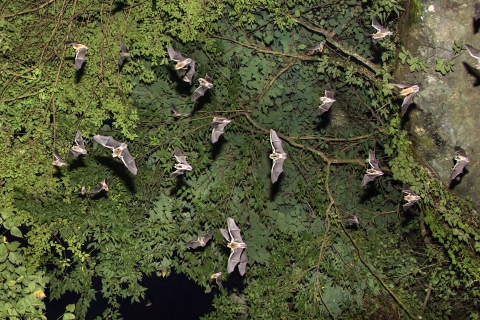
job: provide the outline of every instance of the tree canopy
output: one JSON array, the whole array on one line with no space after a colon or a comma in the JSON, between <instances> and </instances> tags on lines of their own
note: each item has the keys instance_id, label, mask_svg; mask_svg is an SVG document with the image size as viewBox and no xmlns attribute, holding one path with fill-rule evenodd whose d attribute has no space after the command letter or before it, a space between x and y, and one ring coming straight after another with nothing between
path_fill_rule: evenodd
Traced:
<instances>
[{"instance_id":1,"label":"tree canopy","mask_svg":"<svg viewBox=\"0 0 480 320\"><path fill-rule=\"evenodd\" d=\"M240 300L223 291L215 296L213 312L204 319L234 319L245 316L274 319L364 318L383 319L417 318L438 319L453 315L477 320L480 237L477 231L478 220L469 202L460 199L416 161L407 132L408 118L400 118L400 100L389 82L398 63L399 36L395 33L374 45L372 37L371 17L395 31L403 8L394 0L359 1L349 0L313 1L309 0L137 1L68 0L43 2L20 0L0 4L0 111L0 169L2 240L0 244L0 270L4 289L0 295L0 317L18 319L29 316L45 317L45 299L57 299L70 290L81 295L75 306L67 305L63 319L84 318L97 292L92 285L93 279L101 279L101 294L110 302L102 317L119 319L119 299L128 297L133 302L144 298L143 276L183 273L209 291L217 284L209 279L214 272L223 271L223 281L228 281L226 267L230 250L218 231L231 216L241 228L249 259ZM136 161L139 173L134 176L109 151L92 140L95 134L108 135L125 142ZM272 186L269 133L273 127L278 134L288 155L280 180ZM180 79L167 55L168 46L197 61L193 86ZM51 165L54 148L65 158L78 129L82 131L88 153L59 168ZM369 149L374 150L385 174L362 189ZM175 179L168 178L175 163L173 148L181 149L194 169ZM211 123L214 115L232 119L219 143L210 143ZM403 213L401 185L406 182L421 198L410 212ZM64 45L65 40L79 41L89 47L81 70L74 70L75 50ZM327 84L334 88L336 101L327 113L317 118L317 109ZM189 99L207 71L213 76L214 87L195 103ZM183 244L214 229L213 240L204 248L189 251ZM88 189L108 178L110 190L91 197L78 193L83 185ZM117 63L122 40L132 55L120 69ZM356 213L361 223L353 227L345 224L345 218ZM324 40L326 44L321 54L306 50ZM172 117L171 104L187 117Z\"/></svg>"}]
</instances>

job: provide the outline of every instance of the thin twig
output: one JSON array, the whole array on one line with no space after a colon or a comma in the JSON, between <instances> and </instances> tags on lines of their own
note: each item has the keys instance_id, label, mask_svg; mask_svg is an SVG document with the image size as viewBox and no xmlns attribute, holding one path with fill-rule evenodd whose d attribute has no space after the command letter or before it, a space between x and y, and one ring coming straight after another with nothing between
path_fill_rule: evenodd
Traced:
<instances>
[{"instance_id":1,"label":"thin twig","mask_svg":"<svg viewBox=\"0 0 480 320\"><path fill-rule=\"evenodd\" d=\"M37 11L43 8L49 4L53 2L54 2L54 0L50 0L45 3L41 5L38 7L31 9L29 9L22 11L16 13L10 14L0 17L0 20L3 19L20 15L27 13L28 13L32 12Z\"/></svg>"}]
</instances>

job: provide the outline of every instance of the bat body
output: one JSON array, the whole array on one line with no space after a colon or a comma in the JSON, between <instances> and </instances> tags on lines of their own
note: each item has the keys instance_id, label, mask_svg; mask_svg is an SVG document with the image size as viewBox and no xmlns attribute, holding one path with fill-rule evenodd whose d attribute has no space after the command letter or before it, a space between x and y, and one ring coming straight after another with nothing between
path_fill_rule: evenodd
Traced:
<instances>
[{"instance_id":1,"label":"bat body","mask_svg":"<svg viewBox=\"0 0 480 320\"><path fill-rule=\"evenodd\" d=\"M210 74L208 73L207 72L205 78L199 78L200 85L194 92L191 99L193 101L197 100L200 97L204 95L207 90L212 88L213 86L213 79L212 79Z\"/></svg>"},{"instance_id":2,"label":"bat body","mask_svg":"<svg viewBox=\"0 0 480 320\"><path fill-rule=\"evenodd\" d=\"M189 83L191 86L192 82L193 76L195 72L195 68L196 62L193 60L191 60L190 64L187 66L183 67L183 68L178 70L178 72L179 76L183 77L182 80Z\"/></svg>"},{"instance_id":3,"label":"bat body","mask_svg":"<svg viewBox=\"0 0 480 320\"><path fill-rule=\"evenodd\" d=\"M176 171L171 174L169 177L174 178L180 175L184 174L185 171L190 171L193 169L192 166L187 163L186 158L183 154L179 148L175 147L174 151L174 155L178 163L175 166Z\"/></svg>"},{"instance_id":4,"label":"bat body","mask_svg":"<svg viewBox=\"0 0 480 320\"><path fill-rule=\"evenodd\" d=\"M455 154L456 154L454 158L457 162L453 169L451 173L450 180L454 180L457 176L463 172L464 168L470 161L471 160L467 157L465 152L461 147L455 146L454 148Z\"/></svg>"},{"instance_id":5,"label":"bat body","mask_svg":"<svg viewBox=\"0 0 480 320\"><path fill-rule=\"evenodd\" d=\"M183 117L189 116L189 113L180 113L176 107L174 106L176 105L171 104L171 109L173 112L172 116L175 117L176 117L185 116Z\"/></svg>"},{"instance_id":6,"label":"bat body","mask_svg":"<svg viewBox=\"0 0 480 320\"><path fill-rule=\"evenodd\" d=\"M465 45L469 53L473 58L477 59L477 63L475 65L476 68L479 69L480 69L480 50L477 49L470 45L466 44Z\"/></svg>"},{"instance_id":7,"label":"bat body","mask_svg":"<svg viewBox=\"0 0 480 320\"><path fill-rule=\"evenodd\" d=\"M58 152L57 148L54 148L54 162L53 160L52 165L57 166L65 166L67 165L61 158Z\"/></svg>"},{"instance_id":8,"label":"bat body","mask_svg":"<svg viewBox=\"0 0 480 320\"><path fill-rule=\"evenodd\" d=\"M311 55L323 52L325 44L326 44L326 40L323 40L318 44L312 47L304 49L306 50L308 55Z\"/></svg>"},{"instance_id":9,"label":"bat body","mask_svg":"<svg viewBox=\"0 0 480 320\"><path fill-rule=\"evenodd\" d=\"M179 52L175 51L172 47L168 47L167 49L170 59L176 62L175 69L178 70L183 68L192 62L192 59L190 58L184 58Z\"/></svg>"},{"instance_id":10,"label":"bat body","mask_svg":"<svg viewBox=\"0 0 480 320\"><path fill-rule=\"evenodd\" d=\"M474 17L476 21L477 20L480 18L480 2L476 3L475 4L475 13Z\"/></svg>"},{"instance_id":11,"label":"bat body","mask_svg":"<svg viewBox=\"0 0 480 320\"><path fill-rule=\"evenodd\" d=\"M211 280L215 279L216 282L218 286L222 289L223 289L223 287L221 279L222 272L219 272L212 274L210 278Z\"/></svg>"},{"instance_id":12,"label":"bat body","mask_svg":"<svg viewBox=\"0 0 480 320\"><path fill-rule=\"evenodd\" d=\"M317 115L319 116L330 109L331 105L336 101L334 98L334 92L329 85L327 85L325 91L325 96L324 96L320 98L323 103L318 107L318 111Z\"/></svg>"},{"instance_id":13,"label":"bat body","mask_svg":"<svg viewBox=\"0 0 480 320\"><path fill-rule=\"evenodd\" d=\"M130 153L127 148L128 144L116 141L113 137L109 136L96 135L92 138L100 144L112 150L112 157L119 157L130 172L132 172L135 176L137 173L137 168L135 163L135 159Z\"/></svg>"},{"instance_id":14,"label":"bat body","mask_svg":"<svg viewBox=\"0 0 480 320\"><path fill-rule=\"evenodd\" d=\"M275 130L270 129L270 140L272 148L273 153L269 156L273 161L271 172L271 180L274 184L278 179L279 175L283 172L283 166L284 162L287 157L287 153L285 153L282 144L282 140L278 136Z\"/></svg>"},{"instance_id":15,"label":"bat body","mask_svg":"<svg viewBox=\"0 0 480 320\"><path fill-rule=\"evenodd\" d=\"M408 202L407 203L403 205L403 210L405 211L410 207L416 202L421 199L421 197L415 194L410 188L408 184L404 184L402 190L403 193L405 193L404 200Z\"/></svg>"},{"instance_id":16,"label":"bat body","mask_svg":"<svg viewBox=\"0 0 480 320\"><path fill-rule=\"evenodd\" d=\"M345 222L345 223L347 226L351 226L358 225L359 224L359 220L356 212L355 214L354 214L350 216L346 217Z\"/></svg>"},{"instance_id":17,"label":"bat body","mask_svg":"<svg viewBox=\"0 0 480 320\"><path fill-rule=\"evenodd\" d=\"M86 188L85 186L82 186L79 193L83 195L85 195L87 193Z\"/></svg>"},{"instance_id":18,"label":"bat body","mask_svg":"<svg viewBox=\"0 0 480 320\"><path fill-rule=\"evenodd\" d=\"M88 48L88 47L78 42L74 41L65 41L64 44L68 46L69 45L71 45L76 51L75 62L76 70L78 70L82 67L83 63L86 59L86 52Z\"/></svg>"},{"instance_id":19,"label":"bat body","mask_svg":"<svg viewBox=\"0 0 480 320\"><path fill-rule=\"evenodd\" d=\"M417 85L410 86L394 80L390 80L390 84L391 83L395 86L402 89L399 95L404 97L404 98L401 109L401 112L402 116L405 114L409 106L409 105L413 103L413 99L416 93L420 91L420 87Z\"/></svg>"},{"instance_id":20,"label":"bat body","mask_svg":"<svg viewBox=\"0 0 480 320\"><path fill-rule=\"evenodd\" d=\"M199 238L195 241L192 241L185 243L185 246L189 248L195 249L201 246L201 247L205 247L206 245L211 239L213 235L213 231L211 231L207 233L202 237L197 237Z\"/></svg>"},{"instance_id":21,"label":"bat body","mask_svg":"<svg viewBox=\"0 0 480 320\"><path fill-rule=\"evenodd\" d=\"M242 267L239 266L239 271L242 276L245 274L245 270L247 262L247 255L243 259L242 257L243 250L247 248L247 246L243 241L241 237L240 230L233 219L229 217L227 219L228 231L224 229L220 229L221 233L224 237L229 242L227 246L231 249L231 253L228 260L227 271L229 273L233 272L233 271L237 265L241 263Z\"/></svg>"},{"instance_id":22,"label":"bat body","mask_svg":"<svg viewBox=\"0 0 480 320\"><path fill-rule=\"evenodd\" d=\"M107 180L105 178L102 182L94 187L88 192L89 194L98 193L103 190L108 191L109 189L107 184Z\"/></svg>"},{"instance_id":23,"label":"bat body","mask_svg":"<svg viewBox=\"0 0 480 320\"><path fill-rule=\"evenodd\" d=\"M69 152L69 158L77 157L82 154L87 154L87 152L84 145L84 141L80 131L78 130L75 137L75 145L73 146L72 147Z\"/></svg>"},{"instance_id":24,"label":"bat body","mask_svg":"<svg viewBox=\"0 0 480 320\"><path fill-rule=\"evenodd\" d=\"M226 125L232 121L232 120L227 119L222 117L214 117L211 125L212 129L212 133L211 138L212 143L216 143L221 135L224 133L224 129Z\"/></svg>"},{"instance_id":25,"label":"bat body","mask_svg":"<svg viewBox=\"0 0 480 320\"><path fill-rule=\"evenodd\" d=\"M383 27L374 16L372 19L372 25L377 31L378 32L372 35L372 36L375 43L380 40L384 38L385 36L393 34L392 33L392 32Z\"/></svg>"},{"instance_id":26,"label":"bat body","mask_svg":"<svg viewBox=\"0 0 480 320\"><path fill-rule=\"evenodd\" d=\"M126 58L131 56L131 55L127 50L125 46L123 41L122 40L120 47L120 52L118 61L118 65L121 67L123 65L124 61Z\"/></svg>"},{"instance_id":27,"label":"bat body","mask_svg":"<svg viewBox=\"0 0 480 320\"><path fill-rule=\"evenodd\" d=\"M364 186L371 181L372 181L378 176L380 176L384 174L380 169L378 160L376 160L375 156L374 151L370 150L369 153L369 163L371 167L370 169L367 169L367 171L362 182L362 186Z\"/></svg>"}]
</instances>

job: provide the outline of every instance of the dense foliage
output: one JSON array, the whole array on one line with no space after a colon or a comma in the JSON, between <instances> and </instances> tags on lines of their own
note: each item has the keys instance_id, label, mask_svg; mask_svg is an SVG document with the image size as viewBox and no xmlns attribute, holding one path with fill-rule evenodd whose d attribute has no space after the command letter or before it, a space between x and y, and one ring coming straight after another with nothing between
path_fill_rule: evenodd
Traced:
<instances>
[{"instance_id":1,"label":"dense foliage","mask_svg":"<svg viewBox=\"0 0 480 320\"><path fill-rule=\"evenodd\" d=\"M106 2L98 0L48 1L40 5L34 1L20 0L0 4L0 51L2 62L0 77L0 153L1 221L5 232L0 248L0 270L4 289L0 295L0 317L44 316L46 287L52 300L71 290L81 296L75 306L66 306L64 319L84 318L96 293L91 282L101 278L101 292L111 306L102 314L106 318L119 318L119 299L127 297L136 302L145 296L140 281L146 275L167 276L172 271L185 274L208 290L215 285L209 278L214 271L225 272L229 251L218 231L204 250L185 250L183 244L212 229L225 228L227 216L236 220L248 245L249 264L240 297L221 292L214 300L215 310L205 318L235 319L247 314L254 319L361 318L385 319L414 318L441 319L449 316L478 318L477 311L480 239L472 208L446 189L431 173L416 163L399 112L398 101L390 85L398 35L372 45L370 21L373 15L392 30L402 9L394 0L365 1L335 0L323 2L305 0L143 1ZM197 62L195 81L209 71L214 77L214 88L196 103L189 101L194 87L181 81L166 56L168 44ZM111 135L127 143L138 164L138 175L133 176L104 148L93 142L94 134ZM273 127L282 139L288 156L280 181L271 185L268 131ZM65 158L78 128L85 136L88 154L70 162L68 167L58 168L51 165L54 146ZM374 149L386 174L364 188L360 188L369 149ZM168 178L174 164L173 147L181 147L194 169L177 180ZM401 210L401 184L406 182L423 198L408 215ZM210 124L214 115L233 119L218 145L210 144ZM83 68L76 74L73 62L74 50L64 46L64 40L77 40L89 46ZM336 101L326 116L315 117L326 83L333 85ZM77 193L84 184L88 189L107 177L110 191L89 198ZM116 64L122 39L132 55L121 70ZM321 54L310 54L305 49L326 39L326 47ZM347 227L343 219L357 212L361 227ZM170 104L189 116L172 118Z\"/></svg>"}]
</instances>

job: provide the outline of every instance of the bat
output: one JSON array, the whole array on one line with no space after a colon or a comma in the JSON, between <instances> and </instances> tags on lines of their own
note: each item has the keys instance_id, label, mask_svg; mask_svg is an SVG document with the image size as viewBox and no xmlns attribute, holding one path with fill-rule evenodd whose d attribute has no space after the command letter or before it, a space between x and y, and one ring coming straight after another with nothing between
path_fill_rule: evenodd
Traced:
<instances>
[{"instance_id":1,"label":"bat","mask_svg":"<svg viewBox=\"0 0 480 320\"><path fill-rule=\"evenodd\" d=\"M200 97L204 95L207 90L212 88L213 86L213 79L212 79L210 74L208 73L207 72L205 78L199 78L200 85L194 92L191 99L193 101L197 100Z\"/></svg>"},{"instance_id":2,"label":"bat","mask_svg":"<svg viewBox=\"0 0 480 320\"><path fill-rule=\"evenodd\" d=\"M476 68L479 69L480 69L480 50L479 50L468 44L465 44L465 46L469 53L473 58L477 59L477 63L475 65Z\"/></svg>"},{"instance_id":3,"label":"bat","mask_svg":"<svg viewBox=\"0 0 480 320\"><path fill-rule=\"evenodd\" d=\"M476 21L477 20L480 18L480 2L476 3L475 4L475 13L474 17Z\"/></svg>"},{"instance_id":4,"label":"bat","mask_svg":"<svg viewBox=\"0 0 480 320\"><path fill-rule=\"evenodd\" d=\"M371 24L377 31L378 32L372 35L373 40L375 43L380 40L384 38L385 36L393 34L392 33L392 32L388 30L381 25L376 18L377 17L373 17L372 20L372 24Z\"/></svg>"},{"instance_id":5,"label":"bat","mask_svg":"<svg viewBox=\"0 0 480 320\"><path fill-rule=\"evenodd\" d=\"M317 115L319 116L325 112L328 111L331 106L336 100L332 98L334 98L334 92L331 88L327 83L325 91L325 96L320 98L323 103L318 107L318 111Z\"/></svg>"},{"instance_id":6,"label":"bat","mask_svg":"<svg viewBox=\"0 0 480 320\"><path fill-rule=\"evenodd\" d=\"M210 278L211 280L215 279L216 282L218 286L222 289L223 289L223 287L221 279L222 272L219 272L212 274Z\"/></svg>"},{"instance_id":7,"label":"bat","mask_svg":"<svg viewBox=\"0 0 480 320\"><path fill-rule=\"evenodd\" d=\"M69 158L72 158L77 157L82 154L87 154L87 152L84 145L84 141L82 136L80 130L78 130L75 137L75 145L73 146L72 147L69 152Z\"/></svg>"},{"instance_id":8,"label":"bat","mask_svg":"<svg viewBox=\"0 0 480 320\"><path fill-rule=\"evenodd\" d=\"M192 170L192 166L187 163L186 158L178 147L175 147L174 151L174 155L178 163L174 166L176 170L176 171L171 174L170 177L173 178L183 174L186 171L190 171Z\"/></svg>"},{"instance_id":9,"label":"bat","mask_svg":"<svg viewBox=\"0 0 480 320\"><path fill-rule=\"evenodd\" d=\"M354 214L345 218L345 222L348 227L354 226L359 224L359 220L357 214L358 213L354 213Z\"/></svg>"},{"instance_id":10,"label":"bat","mask_svg":"<svg viewBox=\"0 0 480 320\"><path fill-rule=\"evenodd\" d=\"M402 89L400 93L400 96L404 96L405 97L402 104L401 111L402 116L405 114L409 106L409 105L413 103L413 99L416 93L420 91L420 87L417 85L410 86L406 84L394 80L390 80L390 84L391 83L395 86Z\"/></svg>"},{"instance_id":11,"label":"bat","mask_svg":"<svg viewBox=\"0 0 480 320\"><path fill-rule=\"evenodd\" d=\"M243 260L241 259L242 253L247 246L243 241L240 234L240 230L232 218L228 217L227 219L228 231L224 229L220 229L221 233L224 237L229 242L227 246L231 249L231 253L228 260L227 271L228 273L232 273L236 266L241 262L243 263L241 270L239 265L239 271L242 276L245 274L246 256Z\"/></svg>"},{"instance_id":12,"label":"bat","mask_svg":"<svg viewBox=\"0 0 480 320\"><path fill-rule=\"evenodd\" d=\"M176 107L174 106L176 105L171 104L171 107L170 105L172 112L173 110L173 115L171 116L176 117L185 116L189 116L188 112L187 114L183 113L180 113Z\"/></svg>"},{"instance_id":13,"label":"bat","mask_svg":"<svg viewBox=\"0 0 480 320\"><path fill-rule=\"evenodd\" d=\"M367 171L362 182L362 186L364 186L368 183L372 181L378 176L380 176L384 174L380 169L378 160L376 160L374 152L375 151L369 150L369 163L371 167L370 169L367 169Z\"/></svg>"},{"instance_id":14,"label":"bat","mask_svg":"<svg viewBox=\"0 0 480 320\"><path fill-rule=\"evenodd\" d=\"M466 155L465 150L458 146L454 147L455 154L456 154L454 158L457 162L452 171L450 176L450 180L454 180L457 176L463 172L464 168L470 161L470 160Z\"/></svg>"},{"instance_id":15,"label":"bat","mask_svg":"<svg viewBox=\"0 0 480 320\"><path fill-rule=\"evenodd\" d=\"M202 237L197 237L199 238L195 241L192 241L185 243L185 246L189 248L195 249L201 246L201 247L205 247L206 245L211 239L213 235L213 231L211 231L207 233Z\"/></svg>"},{"instance_id":16,"label":"bat","mask_svg":"<svg viewBox=\"0 0 480 320\"><path fill-rule=\"evenodd\" d=\"M273 152L269 157L273 160L271 171L271 180L274 184L278 179L279 175L283 172L283 166L284 162L287 157L287 153L285 153L282 144L282 140L278 136L275 130L270 129L270 140Z\"/></svg>"},{"instance_id":17,"label":"bat","mask_svg":"<svg viewBox=\"0 0 480 320\"><path fill-rule=\"evenodd\" d=\"M323 52L325 44L326 44L326 40L323 40L318 44L312 47L304 49L306 50L308 55L312 55L314 54Z\"/></svg>"},{"instance_id":18,"label":"bat","mask_svg":"<svg viewBox=\"0 0 480 320\"><path fill-rule=\"evenodd\" d=\"M89 194L98 193L103 190L108 191L109 189L107 184L107 180L105 178L101 183L95 186L88 192Z\"/></svg>"},{"instance_id":19,"label":"bat","mask_svg":"<svg viewBox=\"0 0 480 320\"><path fill-rule=\"evenodd\" d=\"M118 64L120 68L123 65L124 61L126 58L131 56L130 52L128 52L125 46L123 41L122 40L120 47L120 51L121 51L119 55Z\"/></svg>"},{"instance_id":20,"label":"bat","mask_svg":"<svg viewBox=\"0 0 480 320\"><path fill-rule=\"evenodd\" d=\"M128 150L128 144L116 141L113 137L109 136L96 135L92 138L103 146L113 150L112 157L119 157L130 172L132 172L135 176L137 173L137 168L135 163L135 159Z\"/></svg>"},{"instance_id":21,"label":"bat","mask_svg":"<svg viewBox=\"0 0 480 320\"><path fill-rule=\"evenodd\" d=\"M408 184L404 184L402 190L402 192L406 194L404 197L404 200L408 201L407 203L403 205L403 210L406 211L409 207L413 206L414 203L421 199L421 197L415 194L410 188Z\"/></svg>"},{"instance_id":22,"label":"bat","mask_svg":"<svg viewBox=\"0 0 480 320\"><path fill-rule=\"evenodd\" d=\"M74 41L65 41L64 44L68 46L69 45L70 45L76 50L75 63L76 70L80 70L83 64L83 63L86 59L86 52L88 48L88 47L78 42Z\"/></svg>"},{"instance_id":23,"label":"bat","mask_svg":"<svg viewBox=\"0 0 480 320\"><path fill-rule=\"evenodd\" d=\"M187 72L187 66L186 66L183 68L178 70L178 72L179 76L183 77L182 80L189 83L191 86L192 82L193 76L195 72L195 65L196 63L193 59L190 63Z\"/></svg>"},{"instance_id":24,"label":"bat","mask_svg":"<svg viewBox=\"0 0 480 320\"><path fill-rule=\"evenodd\" d=\"M58 152L57 148L54 148L54 162L53 160L52 165L61 167L62 166L66 166L67 164L61 158Z\"/></svg>"},{"instance_id":25,"label":"bat","mask_svg":"<svg viewBox=\"0 0 480 320\"><path fill-rule=\"evenodd\" d=\"M232 121L232 120L227 119L222 117L214 117L211 125L212 129L212 133L211 137L212 143L216 143L221 135L224 133L224 129L226 125Z\"/></svg>"},{"instance_id":26,"label":"bat","mask_svg":"<svg viewBox=\"0 0 480 320\"><path fill-rule=\"evenodd\" d=\"M175 51L171 46L167 48L168 53L170 57L170 59L176 62L175 69L178 70L183 68L192 62L192 59L190 58L184 58L180 53L176 51Z\"/></svg>"},{"instance_id":27,"label":"bat","mask_svg":"<svg viewBox=\"0 0 480 320\"><path fill-rule=\"evenodd\" d=\"M85 195L87 193L86 188L85 186L82 186L79 193L83 195Z\"/></svg>"}]
</instances>

